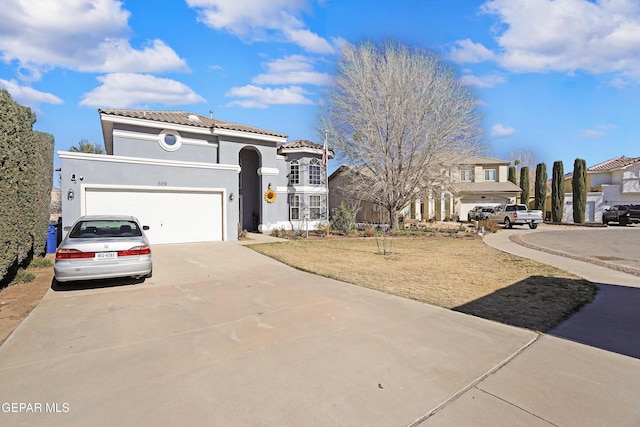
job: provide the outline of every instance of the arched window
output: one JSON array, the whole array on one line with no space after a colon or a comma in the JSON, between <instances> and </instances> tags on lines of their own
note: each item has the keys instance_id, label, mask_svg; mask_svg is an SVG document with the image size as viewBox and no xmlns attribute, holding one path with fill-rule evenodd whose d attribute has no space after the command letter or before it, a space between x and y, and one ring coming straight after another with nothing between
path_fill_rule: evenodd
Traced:
<instances>
[{"instance_id":1,"label":"arched window","mask_svg":"<svg viewBox=\"0 0 640 427\"><path fill-rule=\"evenodd\" d=\"M299 184L300 182L299 164L298 160L292 160L290 163L289 183L293 185L295 184Z\"/></svg>"},{"instance_id":2,"label":"arched window","mask_svg":"<svg viewBox=\"0 0 640 427\"><path fill-rule=\"evenodd\" d=\"M321 165L319 159L311 159L309 167L309 185L317 185L321 184Z\"/></svg>"}]
</instances>

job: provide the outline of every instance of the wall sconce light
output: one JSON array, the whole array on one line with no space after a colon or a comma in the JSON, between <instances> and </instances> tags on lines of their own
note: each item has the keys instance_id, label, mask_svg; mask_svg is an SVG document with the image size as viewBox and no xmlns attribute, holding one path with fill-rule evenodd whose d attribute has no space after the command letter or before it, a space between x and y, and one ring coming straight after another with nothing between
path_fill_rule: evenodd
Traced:
<instances>
[{"instance_id":1,"label":"wall sconce light","mask_svg":"<svg viewBox=\"0 0 640 427\"><path fill-rule=\"evenodd\" d=\"M67 199L70 201L74 200L74 195L75 197L73 189L70 189L67 194Z\"/></svg>"},{"instance_id":2,"label":"wall sconce light","mask_svg":"<svg viewBox=\"0 0 640 427\"><path fill-rule=\"evenodd\" d=\"M268 189L270 190L272 187L271 183L268 183Z\"/></svg>"},{"instance_id":3,"label":"wall sconce light","mask_svg":"<svg viewBox=\"0 0 640 427\"><path fill-rule=\"evenodd\" d=\"M234 194L232 191L229 195L229 201L232 202L233 202L234 198Z\"/></svg>"}]
</instances>

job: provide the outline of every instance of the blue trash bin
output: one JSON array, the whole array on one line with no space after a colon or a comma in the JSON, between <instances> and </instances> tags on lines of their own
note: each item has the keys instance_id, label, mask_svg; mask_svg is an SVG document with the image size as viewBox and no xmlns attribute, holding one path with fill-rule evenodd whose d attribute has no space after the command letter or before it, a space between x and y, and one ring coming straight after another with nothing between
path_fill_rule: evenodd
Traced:
<instances>
[{"instance_id":1,"label":"blue trash bin","mask_svg":"<svg viewBox=\"0 0 640 427\"><path fill-rule=\"evenodd\" d=\"M46 244L46 253L55 253L57 248L57 231L56 224L50 224L49 226Z\"/></svg>"}]
</instances>

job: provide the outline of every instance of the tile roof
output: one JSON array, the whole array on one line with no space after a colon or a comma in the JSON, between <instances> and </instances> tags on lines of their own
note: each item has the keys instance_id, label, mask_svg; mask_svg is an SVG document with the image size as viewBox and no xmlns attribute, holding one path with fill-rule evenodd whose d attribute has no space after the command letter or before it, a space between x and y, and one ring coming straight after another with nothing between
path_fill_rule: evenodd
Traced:
<instances>
[{"instance_id":1,"label":"tile roof","mask_svg":"<svg viewBox=\"0 0 640 427\"><path fill-rule=\"evenodd\" d=\"M323 146L323 145L311 142L312 141L304 140L296 140L282 145L281 144L280 148L309 148L318 149L322 150Z\"/></svg>"},{"instance_id":2,"label":"tile roof","mask_svg":"<svg viewBox=\"0 0 640 427\"><path fill-rule=\"evenodd\" d=\"M239 131L278 137L286 138L286 135L272 131L246 125L228 122L218 119L194 113L182 111L158 111L138 110L108 109L106 110L100 109L97 111L101 114L154 121L166 123L182 125L205 128L217 128L221 129Z\"/></svg>"},{"instance_id":3,"label":"tile roof","mask_svg":"<svg viewBox=\"0 0 640 427\"><path fill-rule=\"evenodd\" d=\"M511 162L507 160L493 158L478 156L473 156L465 159L460 163L463 165L495 165L493 164L510 165Z\"/></svg>"},{"instance_id":4,"label":"tile roof","mask_svg":"<svg viewBox=\"0 0 640 427\"><path fill-rule=\"evenodd\" d=\"M278 154L283 150L292 149L303 149L305 148L322 151L323 149L323 145L319 144L306 140L296 140L291 142L283 144L278 147ZM328 149L328 154L329 158L333 158L335 154L333 150Z\"/></svg>"},{"instance_id":5,"label":"tile roof","mask_svg":"<svg viewBox=\"0 0 640 427\"><path fill-rule=\"evenodd\" d=\"M606 161L588 168L588 171L609 171L619 169L633 164L640 163L640 157L633 158L627 157L623 155Z\"/></svg>"}]
</instances>

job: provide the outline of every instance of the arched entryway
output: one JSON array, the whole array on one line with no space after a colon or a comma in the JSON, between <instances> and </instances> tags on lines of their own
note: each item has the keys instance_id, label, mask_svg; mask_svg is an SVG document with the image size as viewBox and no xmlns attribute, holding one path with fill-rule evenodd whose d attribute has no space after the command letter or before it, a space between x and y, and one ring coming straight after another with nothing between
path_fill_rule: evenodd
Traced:
<instances>
[{"instance_id":1,"label":"arched entryway","mask_svg":"<svg viewBox=\"0 0 640 427\"><path fill-rule=\"evenodd\" d=\"M239 217L241 230L254 231L258 231L258 227L261 222L261 192L260 178L258 174L258 170L261 166L261 161L259 152L255 149L250 147L246 147L241 150L239 154L239 163L241 167L241 171L239 175Z\"/></svg>"}]
</instances>

